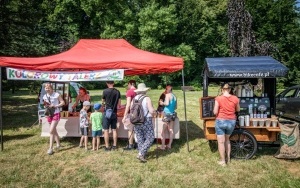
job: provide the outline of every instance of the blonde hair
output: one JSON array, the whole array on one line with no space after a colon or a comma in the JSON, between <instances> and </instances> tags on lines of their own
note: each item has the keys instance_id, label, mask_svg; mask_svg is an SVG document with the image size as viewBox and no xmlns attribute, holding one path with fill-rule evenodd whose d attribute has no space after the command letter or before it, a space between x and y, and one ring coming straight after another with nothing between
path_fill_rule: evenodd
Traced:
<instances>
[{"instance_id":1,"label":"blonde hair","mask_svg":"<svg viewBox=\"0 0 300 188\"><path fill-rule=\"evenodd\" d=\"M44 87L48 87L47 86L51 88L53 91L53 87L51 83L44 83Z\"/></svg>"}]
</instances>

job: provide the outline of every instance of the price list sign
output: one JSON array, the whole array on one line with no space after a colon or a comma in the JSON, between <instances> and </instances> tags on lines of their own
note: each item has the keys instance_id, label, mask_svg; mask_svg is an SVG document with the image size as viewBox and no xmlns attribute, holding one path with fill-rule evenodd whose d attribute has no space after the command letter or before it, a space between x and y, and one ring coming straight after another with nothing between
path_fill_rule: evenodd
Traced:
<instances>
[{"instance_id":1,"label":"price list sign","mask_svg":"<svg viewBox=\"0 0 300 188\"><path fill-rule=\"evenodd\" d=\"M213 112L214 107L215 97L203 97L199 99L200 105L200 118L203 119L215 119L215 116Z\"/></svg>"}]
</instances>

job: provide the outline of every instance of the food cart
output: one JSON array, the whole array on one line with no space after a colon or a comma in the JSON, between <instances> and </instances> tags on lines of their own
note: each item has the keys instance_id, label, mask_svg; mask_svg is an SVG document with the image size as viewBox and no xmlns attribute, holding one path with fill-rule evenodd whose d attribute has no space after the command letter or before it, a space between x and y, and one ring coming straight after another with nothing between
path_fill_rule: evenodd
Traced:
<instances>
[{"instance_id":1,"label":"food cart","mask_svg":"<svg viewBox=\"0 0 300 188\"><path fill-rule=\"evenodd\" d=\"M210 84L219 84L226 82L230 84L233 88L233 94L239 97L241 110L237 115L237 124L236 128L230 137L232 150L231 154L233 158L244 159L250 159L256 153L258 142L274 142L278 140L278 133L280 133L280 129L278 125L278 119L274 114L276 107L276 102L275 98L276 92L276 78L283 77L287 74L288 70L284 65L271 57L267 56L257 56L253 57L233 57L211 58L206 58L203 74L203 97L199 99L200 105L200 117L203 121L203 125L205 138L211 142L217 140L215 132L215 117L213 113L214 99L218 93L213 94L209 94L208 91Z\"/></svg>"}]
</instances>

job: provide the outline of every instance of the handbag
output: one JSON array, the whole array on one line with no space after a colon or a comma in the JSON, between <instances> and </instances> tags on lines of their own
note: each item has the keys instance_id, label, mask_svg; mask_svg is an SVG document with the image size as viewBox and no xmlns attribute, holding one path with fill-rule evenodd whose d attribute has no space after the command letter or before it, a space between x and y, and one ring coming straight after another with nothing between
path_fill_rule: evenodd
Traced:
<instances>
[{"instance_id":1,"label":"handbag","mask_svg":"<svg viewBox=\"0 0 300 188\"><path fill-rule=\"evenodd\" d=\"M55 108L47 107L46 106L44 115L47 116L54 116Z\"/></svg>"},{"instance_id":2,"label":"handbag","mask_svg":"<svg viewBox=\"0 0 300 188\"><path fill-rule=\"evenodd\" d=\"M56 109L48 106L46 106L45 109L44 115L47 116L54 116L55 110ZM48 100L50 103L51 105L50 97L49 95ZM47 97L47 94L46 95Z\"/></svg>"},{"instance_id":3,"label":"handbag","mask_svg":"<svg viewBox=\"0 0 300 188\"><path fill-rule=\"evenodd\" d=\"M105 111L105 117L108 119L114 119L115 117L114 118L115 112L114 114L113 109L115 109L116 104L118 100L118 96L119 96L117 93L117 98L114 105L112 109L111 108L107 108Z\"/></svg>"}]
</instances>

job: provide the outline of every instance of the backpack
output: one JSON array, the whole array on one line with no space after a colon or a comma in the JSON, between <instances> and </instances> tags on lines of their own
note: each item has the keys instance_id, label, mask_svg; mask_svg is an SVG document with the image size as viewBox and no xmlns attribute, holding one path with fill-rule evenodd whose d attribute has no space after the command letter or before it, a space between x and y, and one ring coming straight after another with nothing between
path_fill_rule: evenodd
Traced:
<instances>
[{"instance_id":1,"label":"backpack","mask_svg":"<svg viewBox=\"0 0 300 188\"><path fill-rule=\"evenodd\" d=\"M133 102L132 106L131 106L129 118L131 123L135 125L142 125L145 121L144 111L143 108L142 103L143 99L147 96L141 95L138 99L134 98L132 102ZM149 110L146 115L147 116L148 112L149 114Z\"/></svg>"}]
</instances>

